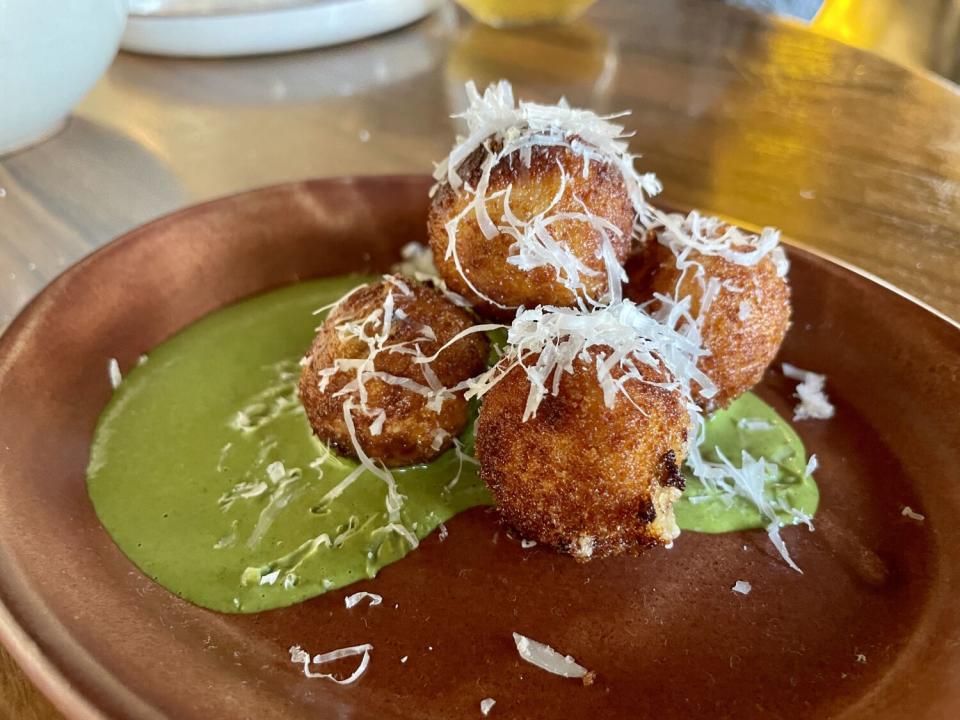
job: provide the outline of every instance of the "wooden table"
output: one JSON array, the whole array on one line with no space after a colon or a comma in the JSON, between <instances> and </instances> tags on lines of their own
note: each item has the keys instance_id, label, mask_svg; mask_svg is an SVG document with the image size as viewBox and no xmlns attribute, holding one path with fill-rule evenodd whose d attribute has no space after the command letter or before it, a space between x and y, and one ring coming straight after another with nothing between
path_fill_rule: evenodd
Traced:
<instances>
[{"instance_id":1,"label":"wooden table","mask_svg":"<svg viewBox=\"0 0 960 720\"><path fill-rule=\"evenodd\" d=\"M774 224L800 242L872 272L953 317L960 318L960 97L955 86L789 25L760 18L716 2L603 0L581 21L565 27L499 33L473 24L449 8L414 26L373 40L328 50L268 58L215 61L165 60L121 54L60 136L0 162L0 302L1 327L46 283L72 262L135 225L188 204L251 187L303 177L341 174L426 172L450 147L454 125L447 116L463 106L463 82L473 77L480 85L507 76L521 96L551 102L564 93L572 102L606 112L632 107L633 148L644 154L639 166L656 172L666 184L665 198L756 224ZM60 718L0 649L0 718Z\"/></svg>"}]
</instances>

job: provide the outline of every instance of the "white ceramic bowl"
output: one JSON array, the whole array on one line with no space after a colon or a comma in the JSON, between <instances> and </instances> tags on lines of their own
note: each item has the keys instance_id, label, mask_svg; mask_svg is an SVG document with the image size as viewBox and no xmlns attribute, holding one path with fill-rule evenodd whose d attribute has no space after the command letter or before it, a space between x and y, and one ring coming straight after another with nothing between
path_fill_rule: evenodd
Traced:
<instances>
[{"instance_id":1,"label":"white ceramic bowl","mask_svg":"<svg viewBox=\"0 0 960 720\"><path fill-rule=\"evenodd\" d=\"M114 58L126 22L127 0L0 0L0 156L39 141L57 130L71 110L92 87Z\"/></svg>"}]
</instances>

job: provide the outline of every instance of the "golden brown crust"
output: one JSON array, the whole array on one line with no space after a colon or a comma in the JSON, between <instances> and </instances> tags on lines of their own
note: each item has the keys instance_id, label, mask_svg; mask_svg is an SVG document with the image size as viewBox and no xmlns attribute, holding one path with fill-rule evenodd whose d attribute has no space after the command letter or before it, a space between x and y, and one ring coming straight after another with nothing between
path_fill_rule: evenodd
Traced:
<instances>
[{"instance_id":1,"label":"golden brown crust","mask_svg":"<svg viewBox=\"0 0 960 720\"><path fill-rule=\"evenodd\" d=\"M300 396L312 428L318 437L345 455L355 456L356 452L344 419L343 406L348 397L334 395L357 376L354 372L341 371L332 376L324 389L320 389L321 371L332 366L335 359L363 359L369 356L369 347L356 337L343 342L335 327L346 321L363 319L383 304L388 291L392 290L396 309L406 314L406 319L394 314L388 344L411 341L423 335L422 324L429 325L437 339L418 343L424 355L431 355L456 335L474 324L474 317L467 311L454 305L435 288L402 278L414 295L408 296L386 281L362 287L334 309L318 331L300 379ZM372 435L371 429L374 419L355 408L352 415L359 444L366 454L390 467L428 462L450 447L454 438L462 432L468 420L468 405L461 392L444 401L439 413L429 408L427 398L411 390L393 385L377 378L370 378L364 383L368 393L367 407L384 409L387 418L379 435ZM455 343L430 364L442 385L450 387L483 371L489 350L488 342L484 334L473 334ZM411 355L385 351L375 356L373 369L428 385L422 365L415 363ZM438 429L448 433L439 448L432 447ZM349 394L356 403L356 391Z\"/></svg>"},{"instance_id":2,"label":"golden brown crust","mask_svg":"<svg viewBox=\"0 0 960 720\"><path fill-rule=\"evenodd\" d=\"M545 396L535 417L522 421L530 385L522 368L514 368L485 396L476 428L476 451L484 481L492 492L503 519L523 536L572 554L581 559L627 553L632 555L651 545L669 543L678 533L670 505L680 495L674 466L685 458L689 415L679 394L635 380L624 383L635 406L619 395L613 408L606 407L593 365L577 359L573 374L563 375L558 396ZM663 379L651 370L648 379L654 381Z\"/></svg>"},{"instance_id":3,"label":"golden brown crust","mask_svg":"<svg viewBox=\"0 0 960 720\"><path fill-rule=\"evenodd\" d=\"M707 277L716 277L723 283L743 290L722 289L708 309L702 330L703 344L712 354L699 362L698 366L718 387L718 394L704 405L709 410L726 407L737 397L758 383L779 350L790 324L791 311L789 286L785 278L778 275L775 264L768 255L755 266L742 266L721 258L692 252L689 259L702 265ZM649 243L639 256L627 262L629 281L626 294L637 303L649 300L655 292L673 296L682 273L676 268L676 258L669 249L655 241ZM694 318L699 312L704 288L688 269L679 288L679 297L691 296ZM743 319L740 315L741 302L749 305L749 314Z\"/></svg>"},{"instance_id":4,"label":"golden brown crust","mask_svg":"<svg viewBox=\"0 0 960 720\"><path fill-rule=\"evenodd\" d=\"M436 266L450 289L468 298L481 314L500 319L512 317L517 306L533 307L539 305L571 306L575 301L573 293L556 280L556 271L550 267L522 270L506 262L515 239L503 233L489 240L483 235L471 211L460 221L457 233L457 249L461 264L471 283L489 298L512 309L505 310L484 300L470 289L451 258L445 259L448 241L445 224L462 211L472 197L464 191L455 191L444 181L433 198L428 219L428 232ZM535 147L528 168L516 152L497 163L491 172L488 195L512 185L510 205L515 216L525 220L547 208L561 186L560 164L568 175L567 188L553 212L583 212L580 199L592 213L613 223L621 232L621 237L611 238L618 261L623 263L630 246L635 213L620 170L613 166L591 161L587 177L583 177L583 158L564 147ZM551 232L556 240L570 249L583 263L600 273L582 278L591 297L599 297L607 290L607 279L599 253L601 238L598 232L583 222L562 220L551 225ZM486 150L479 148L459 168L462 177L474 187L479 178ZM503 215L503 198L487 202L489 216L496 221Z\"/></svg>"}]
</instances>

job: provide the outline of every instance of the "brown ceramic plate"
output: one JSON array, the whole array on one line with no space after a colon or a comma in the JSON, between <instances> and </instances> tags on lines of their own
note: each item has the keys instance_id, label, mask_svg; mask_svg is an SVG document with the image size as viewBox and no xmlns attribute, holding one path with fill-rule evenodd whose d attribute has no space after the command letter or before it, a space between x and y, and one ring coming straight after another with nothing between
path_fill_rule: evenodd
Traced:
<instances>
[{"instance_id":1,"label":"brown ceramic plate","mask_svg":"<svg viewBox=\"0 0 960 720\"><path fill-rule=\"evenodd\" d=\"M807 252L791 248L795 319L781 358L826 373L838 415L828 422L800 422L797 429L819 458L822 501L815 533L793 527L783 533L805 574L792 572L774 555L763 532L682 536L671 551L582 564L537 548L524 551L504 534L491 511L474 510L452 521L444 544L431 537L416 552L354 589L371 589L387 599L381 608L346 613L342 590L287 609L246 616L219 615L181 601L147 579L120 553L100 525L86 496L84 473L94 424L111 391L106 379L107 358L116 356L125 370L142 353L211 311L245 297L304 278L389 268L403 243L425 237L426 178L371 178L307 182L268 188L194 207L137 229L72 268L43 291L0 340L0 636L29 674L67 715L74 718L198 718L476 718L481 698L497 699L491 718L960 718L960 336L957 327L896 292ZM319 651L363 642L375 644L369 672L353 687L305 679L287 657L292 643ZM510 637L513 630L552 644L599 674L592 687L548 674L520 661ZM792 384L772 370L758 392L783 413L790 414ZM905 504L927 516L922 524L900 515ZM754 586L749 597L730 592L741 578Z\"/></svg>"}]
</instances>

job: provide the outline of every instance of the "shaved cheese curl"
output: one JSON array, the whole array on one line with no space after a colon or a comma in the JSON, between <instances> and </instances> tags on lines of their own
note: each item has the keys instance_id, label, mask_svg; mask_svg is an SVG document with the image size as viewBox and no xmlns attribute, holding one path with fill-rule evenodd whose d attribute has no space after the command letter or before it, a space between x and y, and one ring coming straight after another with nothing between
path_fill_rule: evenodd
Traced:
<instances>
[{"instance_id":1,"label":"shaved cheese curl","mask_svg":"<svg viewBox=\"0 0 960 720\"><path fill-rule=\"evenodd\" d=\"M434 178L438 181L447 181L454 190L465 186L458 172L461 163L492 137L502 141L506 144L499 153L503 158L517 150L527 149L532 145L566 145L576 152L602 162L611 160L620 169L637 210L646 206L645 195L655 195L662 189L659 181L651 174L640 175L633 167L635 156L628 152L627 140L630 136L623 126L611 121L630 113L601 116L589 110L571 107L563 98L554 106L525 101L515 102L511 84L504 79L486 88L481 96L472 80L466 83L468 106L463 112L452 116L466 121L467 135L459 137L447 157L435 166Z\"/></svg>"},{"instance_id":2,"label":"shaved cheese curl","mask_svg":"<svg viewBox=\"0 0 960 720\"><path fill-rule=\"evenodd\" d=\"M564 656L549 646L515 632L513 637L518 653L525 661L553 674L570 678L582 678L588 674L587 670L576 662L573 657L568 655Z\"/></svg>"},{"instance_id":3,"label":"shaved cheese curl","mask_svg":"<svg viewBox=\"0 0 960 720\"><path fill-rule=\"evenodd\" d=\"M480 299L501 310L514 310L479 290L465 271L457 247L457 230L468 215L472 215L482 235L489 240L501 235L514 239L506 262L522 270L551 268L558 284L570 291L578 303L618 301L623 271L610 242L613 237L625 242L624 231L606 218L596 215L575 192L573 198L582 208L582 212L560 212L560 201L571 192L568 173L559 159L560 184L549 204L529 218L520 218L511 208L512 185L490 193L491 174L502 161L518 162L530 168L535 149L557 148L582 159L582 177L588 177L592 165L613 167L623 179L624 187L636 216L650 217L646 196L658 193L662 186L652 174L640 175L633 166L637 156L629 154L625 128L612 120L629 113L601 116L587 109L572 108L563 98L555 106L515 100L510 82L503 80L489 86L481 96L472 80L466 84L467 110L452 117L466 121L467 135L458 136L450 154L435 167L432 197L442 184L467 197L466 205L445 224L447 240L444 258L451 261L466 286ZM585 224L597 237L602 248L597 258L603 265L603 273L592 268L555 237L551 227L559 222ZM595 299L584 284L584 277L607 275L606 296ZM476 152L483 152L478 166L479 176L461 177L461 165ZM501 217L491 216L491 200L502 199Z\"/></svg>"},{"instance_id":4,"label":"shaved cheese curl","mask_svg":"<svg viewBox=\"0 0 960 720\"><path fill-rule=\"evenodd\" d=\"M651 227L659 228L656 239L676 256L678 269L683 270L691 267L702 276L702 269L690 256L694 253L709 256L716 256L734 264L753 267L766 257L771 257L780 276L784 277L790 267L780 245L780 232L776 228L766 227L758 234L747 232L716 217L709 216L693 211L686 215L665 212L651 207L649 221Z\"/></svg>"},{"instance_id":5,"label":"shaved cheese curl","mask_svg":"<svg viewBox=\"0 0 960 720\"><path fill-rule=\"evenodd\" d=\"M299 646L293 646L289 648L290 662L302 665L304 676L308 678L319 679L328 679L339 685L346 685L351 684L360 678L366 670L370 661L370 653L373 649L372 644L364 644L340 649L317 655L312 657ZM348 678L340 679L331 674L315 672L309 669L311 664L319 665L341 659L355 656L362 655L361 661L355 671Z\"/></svg>"},{"instance_id":6,"label":"shaved cheese curl","mask_svg":"<svg viewBox=\"0 0 960 720\"><path fill-rule=\"evenodd\" d=\"M669 390L680 392L691 414L699 416L699 411L691 396L691 383L696 382L707 395L714 389L709 378L697 369L697 361L704 353L694 328L680 333L649 315L639 306L627 299L585 312L574 308L539 307L520 311L509 328L507 352L499 363L469 383L468 397L481 397L514 368L522 367L531 385L523 420L535 417L542 398L558 393L562 375L572 373L577 358L593 364L608 407L612 407L619 397L630 399L623 384L629 381L647 382L644 366L667 378L660 385ZM594 363L593 350L599 351L602 360ZM621 373L612 373L618 367Z\"/></svg>"},{"instance_id":7,"label":"shaved cheese curl","mask_svg":"<svg viewBox=\"0 0 960 720\"><path fill-rule=\"evenodd\" d=\"M360 591L344 598L346 608L350 609L356 606L364 599L369 599L369 606L372 607L382 604L382 596L377 594L364 591Z\"/></svg>"}]
</instances>

